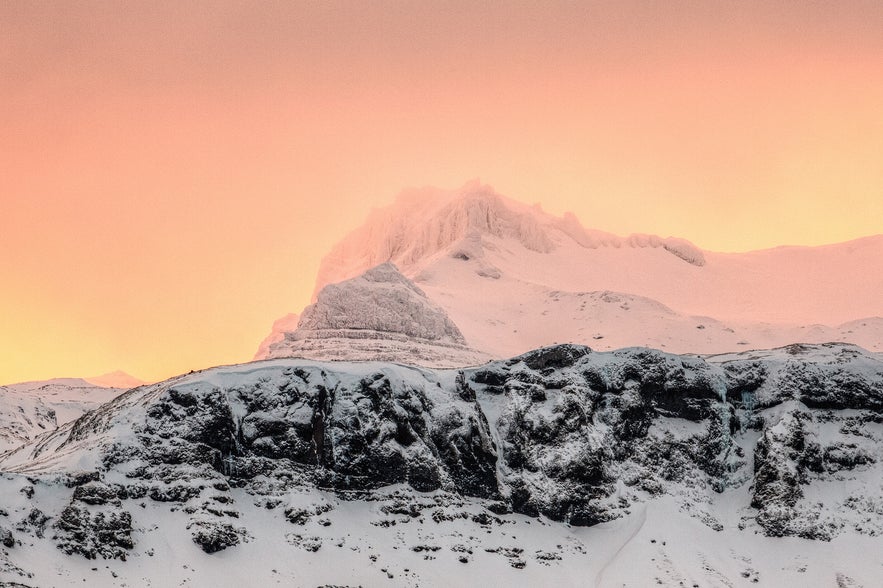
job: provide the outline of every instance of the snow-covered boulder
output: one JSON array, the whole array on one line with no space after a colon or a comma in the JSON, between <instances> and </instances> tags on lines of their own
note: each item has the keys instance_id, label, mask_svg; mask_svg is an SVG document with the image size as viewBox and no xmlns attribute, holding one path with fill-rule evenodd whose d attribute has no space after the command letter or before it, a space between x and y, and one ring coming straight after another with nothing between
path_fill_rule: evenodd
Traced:
<instances>
[{"instance_id":1,"label":"snow-covered boulder","mask_svg":"<svg viewBox=\"0 0 883 588\"><path fill-rule=\"evenodd\" d=\"M294 339L309 337L314 332L354 330L380 334L400 334L410 338L452 345L465 345L465 341L459 330L441 308L429 301L423 291L402 275L392 263L384 263L368 270L359 277L325 287L319 294L317 302L305 309L298 324L299 333Z\"/></svg>"}]
</instances>

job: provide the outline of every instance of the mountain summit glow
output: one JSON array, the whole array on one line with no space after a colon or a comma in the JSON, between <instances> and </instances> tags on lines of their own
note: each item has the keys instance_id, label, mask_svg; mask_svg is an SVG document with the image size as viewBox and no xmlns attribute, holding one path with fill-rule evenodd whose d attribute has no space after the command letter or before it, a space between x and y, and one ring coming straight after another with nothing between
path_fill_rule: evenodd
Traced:
<instances>
[{"instance_id":1,"label":"mountain summit glow","mask_svg":"<svg viewBox=\"0 0 883 588\"><path fill-rule=\"evenodd\" d=\"M394 262L407 276L437 254L444 252L461 257L465 260L484 257L484 250L494 239L515 242L528 251L548 254L559 250L563 236L587 249L610 248L661 248L694 265L701 266L705 261L702 251L684 239L664 238L653 235L635 234L623 238L604 231L585 228L571 212L559 218L544 212L539 205L528 206L499 194L491 187L475 180L456 190L441 190L430 187L403 191L392 205L374 210L365 223L341 240L324 259L317 279L314 296L327 284L349 278L381 263Z\"/></svg>"},{"instance_id":2,"label":"mountain summit glow","mask_svg":"<svg viewBox=\"0 0 883 588\"><path fill-rule=\"evenodd\" d=\"M770 348L800 342L850 341L873 350L883 350L883 284L876 270L883 258L883 235L824 247L784 247L738 254L704 251L684 239L637 234L623 237L583 226L572 213L559 217L508 198L479 182L469 182L456 191L425 188L404 191L390 206L374 210L365 222L335 245L319 267L314 298L331 285L355 278L380 264L392 263L458 326L469 347L499 358L545 345L570 342L606 349L640 345L681 353L719 353L748 348ZM295 329L279 324L269 338L278 342ZM382 306L382 296L373 297Z\"/></svg>"}]
</instances>

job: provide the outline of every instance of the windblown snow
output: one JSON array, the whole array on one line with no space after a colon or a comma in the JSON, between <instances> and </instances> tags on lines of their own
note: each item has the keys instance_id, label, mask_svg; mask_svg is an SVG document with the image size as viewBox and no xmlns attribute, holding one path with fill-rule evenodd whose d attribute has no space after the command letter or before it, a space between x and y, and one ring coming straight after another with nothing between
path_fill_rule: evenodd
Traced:
<instances>
[{"instance_id":1,"label":"windblown snow","mask_svg":"<svg viewBox=\"0 0 883 588\"><path fill-rule=\"evenodd\" d=\"M270 334L261 342L253 359L261 359L270 357L270 350L271 346L285 340L285 334L296 330L299 319L299 314L294 313L290 313L274 321Z\"/></svg>"}]
</instances>

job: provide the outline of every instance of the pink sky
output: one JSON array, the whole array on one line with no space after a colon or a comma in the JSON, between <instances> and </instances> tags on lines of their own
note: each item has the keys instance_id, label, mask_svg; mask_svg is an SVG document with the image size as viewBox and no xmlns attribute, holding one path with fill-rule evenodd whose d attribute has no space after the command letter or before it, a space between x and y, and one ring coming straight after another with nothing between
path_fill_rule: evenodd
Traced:
<instances>
[{"instance_id":1,"label":"pink sky","mask_svg":"<svg viewBox=\"0 0 883 588\"><path fill-rule=\"evenodd\" d=\"M0 271L4 286L0 295L0 382L65 375L91 375L121 368L148 380L215 364L249 359L274 319L307 303L319 260L335 241L407 185L455 187L476 176L515 199L541 203L550 212L574 211L585 225L620 233L643 232L682 236L713 250L745 250L784 244L822 244L883 232L883 4L879 2L510 2L477 6L470 2L210 2L4 3L0 9L0 171Z\"/></svg>"}]
</instances>

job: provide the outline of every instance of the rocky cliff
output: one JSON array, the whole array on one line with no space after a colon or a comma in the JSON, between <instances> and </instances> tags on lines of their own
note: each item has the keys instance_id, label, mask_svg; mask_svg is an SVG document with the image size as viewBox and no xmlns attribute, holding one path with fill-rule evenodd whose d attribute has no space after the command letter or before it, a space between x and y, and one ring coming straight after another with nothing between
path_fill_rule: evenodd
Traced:
<instances>
[{"instance_id":1,"label":"rocky cliff","mask_svg":"<svg viewBox=\"0 0 883 588\"><path fill-rule=\"evenodd\" d=\"M307 551L317 551L326 540L297 530L323 524L361 504L368 504L377 537L399 532L389 528L412 521L423 531L408 537L413 551L434 548L417 542L427 526L458 520L467 534L484 528L516 531L533 519L545 525L591 526L632 518L655 503L672 504L708 531L836 541L843 537L878 537L883 531L883 360L854 346L833 344L711 357L677 356L639 347L601 354L572 344L545 348L510 359L463 370L434 370L379 363L327 363L287 358L208 370L131 391L30 444L3 456L4 485L21 489L3 493L13 546L48 542L69 555L122 560L143 554L153 540L147 529L184 529L194 545L208 554L246 544L273 528ZM519 551L506 551L514 569L525 566ZM546 553L551 562L567 555L561 545ZM6 564L24 569L10 548Z\"/></svg>"}]
</instances>

